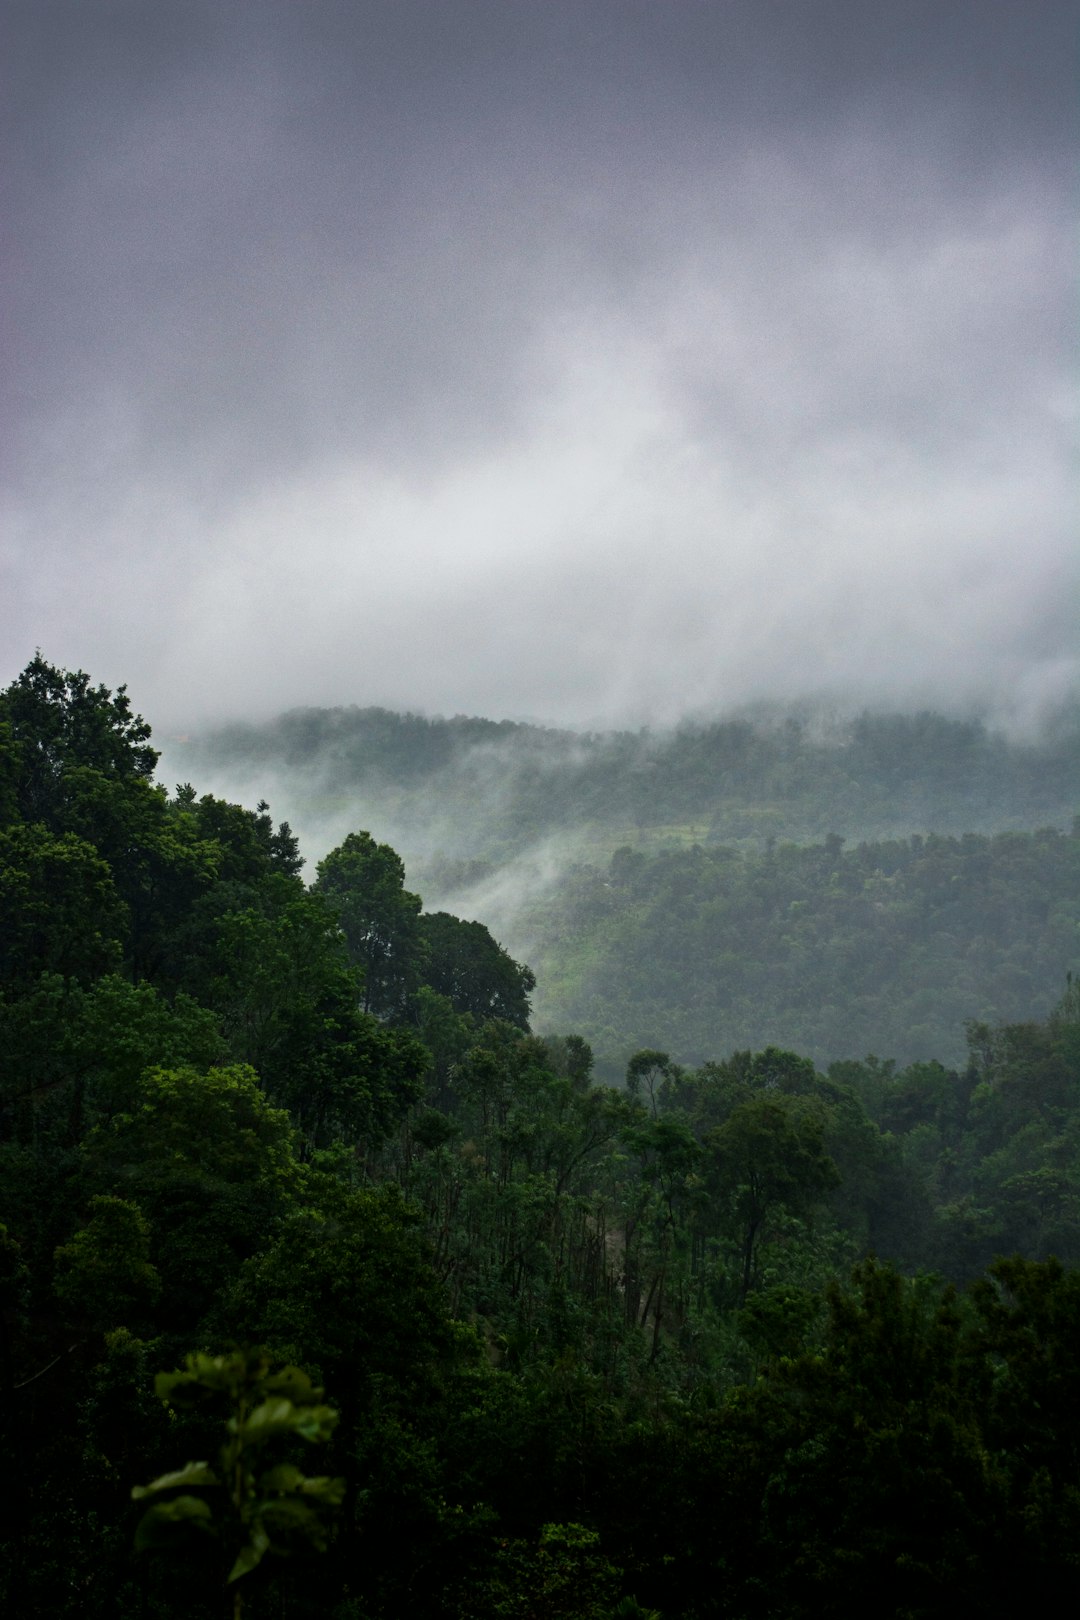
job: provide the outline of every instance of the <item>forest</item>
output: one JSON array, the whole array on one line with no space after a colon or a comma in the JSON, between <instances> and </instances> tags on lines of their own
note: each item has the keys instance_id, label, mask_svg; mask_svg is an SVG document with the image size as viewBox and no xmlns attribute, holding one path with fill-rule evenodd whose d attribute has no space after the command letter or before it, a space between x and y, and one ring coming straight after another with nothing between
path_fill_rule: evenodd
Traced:
<instances>
[{"instance_id":1,"label":"forest","mask_svg":"<svg viewBox=\"0 0 1080 1620\"><path fill-rule=\"evenodd\" d=\"M449 720L355 708L293 711L267 723L212 728L165 747L171 765L258 798L271 781L308 848L327 849L355 827L371 828L401 851L411 882L435 906L485 921L538 974L533 1019L538 1030L574 1030L590 1040L599 1076L617 1085L634 1050L657 1045L691 1066L736 1049L788 1045L824 1064L873 1051L903 1064L932 1059L963 1065L967 1021L1001 1023L1048 1017L1061 993L1065 972L1080 966L1080 876L1076 816L1080 800L1080 715L1065 710L1037 736L1009 739L978 722L930 714L797 715L772 711L662 732L578 734L459 716Z\"/></svg>"},{"instance_id":2,"label":"forest","mask_svg":"<svg viewBox=\"0 0 1080 1620\"><path fill-rule=\"evenodd\" d=\"M1066 707L1035 736L1010 738L979 721L936 714L792 712L765 707L725 720L689 722L669 731L569 732L525 723L461 716L446 719L380 708L296 709L265 722L210 726L165 743L167 757L207 779L226 767L233 780L264 784L271 776L291 798L302 784L305 812L331 814L360 800L382 824L395 826L404 851L440 849L451 857L493 861L522 852L542 834L588 831L601 844L735 843L773 838L815 843L832 832L852 841L888 839L927 829L946 835L1028 829L1071 821L1080 793L1080 710Z\"/></svg>"},{"instance_id":3,"label":"forest","mask_svg":"<svg viewBox=\"0 0 1080 1620\"><path fill-rule=\"evenodd\" d=\"M253 784L282 781L282 747L345 815L362 777L388 814L345 825L306 881L298 836L258 794L254 808L158 778L159 753L129 697L37 657L0 696L0 1363L7 1506L0 1522L0 1600L19 1616L492 1620L808 1620L812 1616L1012 1616L1076 1588L1080 1550L1080 1055L1078 772L1072 735L1025 748L937 719L858 721L841 740L732 722L653 744L341 711L187 745L193 766L229 746ZM472 888L573 815L598 833L595 851L521 905L543 947L526 966L483 923L448 907L455 876ZM480 793L507 738L516 754L504 791ZM326 731L356 780L324 776ZM459 813L474 843L436 841ZM410 886L427 861L432 907ZM402 853L387 840L391 822L415 839Z\"/></svg>"}]
</instances>

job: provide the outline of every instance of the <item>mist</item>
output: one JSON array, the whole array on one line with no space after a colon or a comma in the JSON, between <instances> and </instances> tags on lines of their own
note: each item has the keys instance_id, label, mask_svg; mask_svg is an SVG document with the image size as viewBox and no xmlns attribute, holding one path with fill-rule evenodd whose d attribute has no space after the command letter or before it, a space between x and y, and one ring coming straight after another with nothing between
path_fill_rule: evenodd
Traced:
<instances>
[{"instance_id":1,"label":"mist","mask_svg":"<svg viewBox=\"0 0 1080 1620\"><path fill-rule=\"evenodd\" d=\"M569 726L665 724L754 702L938 708L1025 730L1075 695L1078 680L1074 326L1072 6L902 3L881 16L860 5L457 3L88 4L10 4L7 124L11 339L0 399L5 424L0 675L9 680L34 652L129 690L160 733L312 703L523 717Z\"/></svg>"},{"instance_id":2,"label":"mist","mask_svg":"<svg viewBox=\"0 0 1080 1620\"><path fill-rule=\"evenodd\" d=\"M541 1031L583 1027L609 1065L626 1061L612 1045L612 961L622 960L613 940L646 929L640 908L652 907L657 961L671 953L674 916L689 930L727 905L727 875L760 862L761 895L772 895L777 871L803 850L830 870L845 845L852 853L855 891L870 923L895 903L894 872L928 840L927 874L980 850L1023 862L1030 844L1047 853L1066 848L1080 793L1080 710L1066 711L1037 738L1013 738L982 723L933 713L845 715L837 709L769 709L761 703L737 718L634 731L586 733L464 717L442 720L369 708L300 709L263 724L235 724L165 743L158 777L249 804L262 800L297 833L311 879L322 856L359 829L392 846L404 859L407 885L428 909L483 922L507 950L539 973L532 1013ZM1049 1007L1076 949L1067 873L1044 890L1059 927L1041 997ZM898 939L914 915L946 917L953 951L969 929L955 883L940 884L934 901L894 919ZM923 1029L910 1056L947 1049L960 1062L966 1011L961 1007L950 1028ZM769 923L784 937L769 945L784 962L805 899L796 887ZM670 1010L653 1004L640 1016L637 1044L648 1044ZM744 1026L728 1039L772 1039L777 1031ZM1021 1016L1025 971L1021 970L1010 990ZM982 905L986 872L967 874ZM789 1007L780 1019L788 1041L795 1040ZM704 902L702 885L719 883L713 902ZM983 919L975 936L1003 925ZM1008 939L1019 924L1011 911Z\"/></svg>"}]
</instances>

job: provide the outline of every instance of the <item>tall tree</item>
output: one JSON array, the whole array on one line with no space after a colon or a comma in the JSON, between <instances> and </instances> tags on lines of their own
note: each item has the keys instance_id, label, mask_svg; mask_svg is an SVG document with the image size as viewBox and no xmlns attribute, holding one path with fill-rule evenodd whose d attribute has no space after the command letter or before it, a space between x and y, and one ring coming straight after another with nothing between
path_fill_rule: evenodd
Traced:
<instances>
[{"instance_id":1,"label":"tall tree","mask_svg":"<svg viewBox=\"0 0 1080 1620\"><path fill-rule=\"evenodd\" d=\"M421 899L405 889L405 866L391 846L377 843L367 831L349 834L342 844L319 863L313 888L333 902L353 963L363 971L362 1010L384 1017L402 1016L410 995L420 985L426 952L419 923Z\"/></svg>"},{"instance_id":2,"label":"tall tree","mask_svg":"<svg viewBox=\"0 0 1080 1620\"><path fill-rule=\"evenodd\" d=\"M838 1172L824 1145L824 1112L816 1100L766 1094L754 1097L738 1106L724 1125L711 1132L707 1140L712 1183L717 1197L729 1201L738 1236L740 1255L740 1301L744 1301L753 1284L759 1247L765 1236L768 1222L783 1208L795 1214L806 1213L838 1180Z\"/></svg>"},{"instance_id":3,"label":"tall tree","mask_svg":"<svg viewBox=\"0 0 1080 1620\"><path fill-rule=\"evenodd\" d=\"M39 652L11 686L0 694L0 719L10 727L7 745L14 755L14 773L19 811L28 822L41 821L55 829L62 824L68 775L74 766L90 769L113 781L132 780L150 783L159 755L149 744L150 726L132 710L124 685L113 694L103 685L92 686L86 673L62 671L48 664Z\"/></svg>"},{"instance_id":4,"label":"tall tree","mask_svg":"<svg viewBox=\"0 0 1080 1620\"><path fill-rule=\"evenodd\" d=\"M423 971L426 985L448 999L457 1013L470 1013L480 1021L496 1018L525 1030L529 1029L530 993L535 987L535 976L529 968L514 961L481 922L462 920L443 911L420 916L420 936L428 952Z\"/></svg>"}]
</instances>

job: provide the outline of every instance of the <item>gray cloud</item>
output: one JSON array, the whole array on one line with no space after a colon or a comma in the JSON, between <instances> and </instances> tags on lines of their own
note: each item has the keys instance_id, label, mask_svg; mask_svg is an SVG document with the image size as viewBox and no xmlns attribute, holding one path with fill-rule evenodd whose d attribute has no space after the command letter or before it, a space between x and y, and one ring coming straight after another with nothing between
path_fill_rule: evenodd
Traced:
<instances>
[{"instance_id":1,"label":"gray cloud","mask_svg":"<svg viewBox=\"0 0 1080 1620\"><path fill-rule=\"evenodd\" d=\"M39 642L47 656L128 685L160 724L307 703L369 702L581 722L674 717L764 698L973 706L1025 725L1078 684L1073 297L1071 4L817 4L489 3L61 5L9 5L15 81L8 102L8 214L15 222L8 379L0 675L10 677Z\"/></svg>"}]
</instances>

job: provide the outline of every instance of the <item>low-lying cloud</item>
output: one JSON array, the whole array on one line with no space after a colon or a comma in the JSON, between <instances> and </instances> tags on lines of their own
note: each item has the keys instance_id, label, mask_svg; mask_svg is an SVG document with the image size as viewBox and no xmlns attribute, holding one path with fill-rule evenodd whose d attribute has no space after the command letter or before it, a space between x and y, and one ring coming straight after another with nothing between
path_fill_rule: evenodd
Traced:
<instances>
[{"instance_id":1,"label":"low-lying cloud","mask_svg":"<svg viewBox=\"0 0 1080 1620\"><path fill-rule=\"evenodd\" d=\"M1023 39L978 28L987 8L954 7L955 32L942 37L935 7L901 6L915 33L867 21L862 6L820 3L786 22L767 7L674 7L616 6L538 8L463 2L446 8L376 5L254 8L243 27L206 8L104 6L93 50L25 19L27 83L12 190L23 229L4 523L3 673L8 679L34 650L128 686L157 725L339 702L532 717L567 724L662 722L764 700L973 708L1019 728L1077 691L1076 384L1069 332L1074 249L1063 153L1074 135L1058 93L1056 6Z\"/></svg>"}]
</instances>

